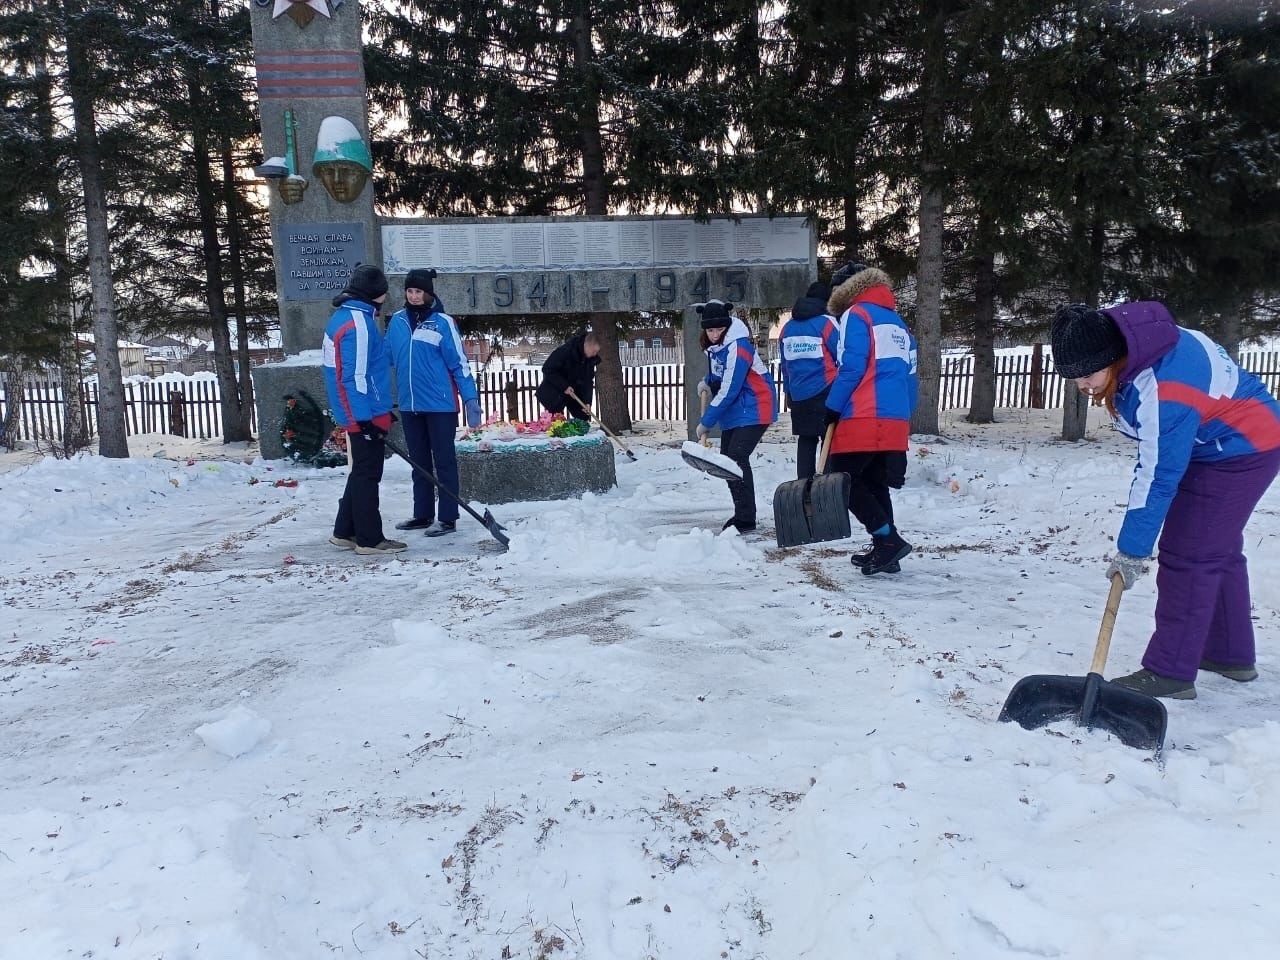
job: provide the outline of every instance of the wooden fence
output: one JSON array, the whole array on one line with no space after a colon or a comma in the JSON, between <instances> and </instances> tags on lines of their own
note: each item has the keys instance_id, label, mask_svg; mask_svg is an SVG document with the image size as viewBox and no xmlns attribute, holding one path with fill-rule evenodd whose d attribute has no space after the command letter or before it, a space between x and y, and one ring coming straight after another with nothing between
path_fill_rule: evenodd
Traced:
<instances>
[{"instance_id":1,"label":"wooden fence","mask_svg":"<svg viewBox=\"0 0 1280 960\"><path fill-rule=\"evenodd\" d=\"M163 433L210 439L222 435L218 382L210 378L181 381L140 381L125 383L126 425L128 434ZM1050 352L999 354L996 359L996 408L1060 408L1063 402L1063 380L1054 374ZM630 416L636 420L682 421L686 415L683 364L622 367ZM532 421L541 413L534 393L542 375L539 369L525 367L504 371L485 371L476 377L484 414ZM63 403L59 383L29 382L21 408L17 440L58 440L62 437ZM939 409L967 409L971 402L974 376L972 354L955 354L942 357ZM1244 351L1240 365L1259 376L1274 394L1280 394L1280 351ZM87 419L96 432L97 384L84 384L81 392ZM776 384L780 382L778 360L769 364Z\"/></svg>"}]
</instances>

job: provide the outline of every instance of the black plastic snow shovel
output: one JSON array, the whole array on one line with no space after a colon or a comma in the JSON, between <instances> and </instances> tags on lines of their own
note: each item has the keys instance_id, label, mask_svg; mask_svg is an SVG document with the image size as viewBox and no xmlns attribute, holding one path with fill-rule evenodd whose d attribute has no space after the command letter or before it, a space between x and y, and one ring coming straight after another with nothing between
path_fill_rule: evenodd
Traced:
<instances>
[{"instance_id":1,"label":"black plastic snow shovel","mask_svg":"<svg viewBox=\"0 0 1280 960\"><path fill-rule=\"evenodd\" d=\"M835 424L827 426L814 477L782 483L775 490L773 500L776 538L779 548L848 538L851 533L848 505L850 478L848 474L840 472L825 475L824 471L832 440Z\"/></svg>"},{"instance_id":2,"label":"black plastic snow shovel","mask_svg":"<svg viewBox=\"0 0 1280 960\"><path fill-rule=\"evenodd\" d=\"M1167 709L1158 699L1108 682L1101 675L1105 666L1123 585L1122 575L1114 574L1112 581L1089 673L1084 677L1043 675L1028 676L1018 681L1007 698L999 717L1002 722L1015 721L1026 729L1035 729L1060 720L1074 718L1078 724L1087 728L1106 730L1127 745L1159 754L1162 749L1167 726Z\"/></svg>"},{"instance_id":3,"label":"black plastic snow shovel","mask_svg":"<svg viewBox=\"0 0 1280 960\"><path fill-rule=\"evenodd\" d=\"M573 389L566 389L566 395L573 399L583 411L587 413L590 419L596 423L618 446L631 462L635 462L637 458L625 445L587 406L584 402L580 400Z\"/></svg>"},{"instance_id":4,"label":"black plastic snow shovel","mask_svg":"<svg viewBox=\"0 0 1280 960\"><path fill-rule=\"evenodd\" d=\"M487 508L482 516L452 490L441 484L434 474L412 460L406 451L387 438L385 442L388 448L403 459L415 470L428 479L441 491L446 494L471 516L483 525L504 550L509 547L509 539L504 532L506 528L497 521Z\"/></svg>"}]
</instances>

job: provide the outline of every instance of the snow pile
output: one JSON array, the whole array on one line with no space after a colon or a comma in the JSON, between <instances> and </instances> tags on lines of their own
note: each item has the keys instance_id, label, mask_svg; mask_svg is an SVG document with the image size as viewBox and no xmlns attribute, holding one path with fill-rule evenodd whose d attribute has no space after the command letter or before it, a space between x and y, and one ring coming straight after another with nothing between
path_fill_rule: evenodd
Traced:
<instances>
[{"instance_id":1,"label":"snow pile","mask_svg":"<svg viewBox=\"0 0 1280 960\"><path fill-rule=\"evenodd\" d=\"M271 731L271 722L246 707L237 704L223 717L217 721L199 726L193 731L209 748L230 758L236 758L253 749Z\"/></svg>"}]
</instances>

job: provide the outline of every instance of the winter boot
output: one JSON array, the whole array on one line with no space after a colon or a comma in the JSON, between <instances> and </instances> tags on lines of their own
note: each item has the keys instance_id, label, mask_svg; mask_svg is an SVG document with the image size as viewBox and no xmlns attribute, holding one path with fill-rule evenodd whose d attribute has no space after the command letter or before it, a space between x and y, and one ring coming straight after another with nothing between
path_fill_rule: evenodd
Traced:
<instances>
[{"instance_id":1,"label":"winter boot","mask_svg":"<svg viewBox=\"0 0 1280 960\"><path fill-rule=\"evenodd\" d=\"M1146 669L1141 669L1129 675L1113 678L1110 682L1117 686L1154 697L1172 699L1196 700L1197 694L1194 682L1175 679L1160 675Z\"/></svg>"},{"instance_id":2,"label":"winter boot","mask_svg":"<svg viewBox=\"0 0 1280 960\"><path fill-rule=\"evenodd\" d=\"M850 558L853 565L860 568L866 565L872 554L874 544L867 544L863 550L852 554ZM894 561L889 566L885 567L883 572L890 573L898 573L902 570L898 561Z\"/></svg>"},{"instance_id":3,"label":"winter boot","mask_svg":"<svg viewBox=\"0 0 1280 960\"><path fill-rule=\"evenodd\" d=\"M726 530L733 526L740 533L746 533L755 531L757 527L755 520L740 520L736 517L732 517L722 526L722 530Z\"/></svg>"},{"instance_id":4,"label":"winter boot","mask_svg":"<svg viewBox=\"0 0 1280 960\"><path fill-rule=\"evenodd\" d=\"M434 522L424 531L426 537L438 537L455 532L456 526L455 522L442 521Z\"/></svg>"},{"instance_id":5,"label":"winter boot","mask_svg":"<svg viewBox=\"0 0 1280 960\"><path fill-rule=\"evenodd\" d=\"M357 546L356 541L352 538L342 538L334 535L329 537L329 542L334 545L344 549L353 549Z\"/></svg>"},{"instance_id":6,"label":"winter boot","mask_svg":"<svg viewBox=\"0 0 1280 960\"><path fill-rule=\"evenodd\" d=\"M908 555L912 550L912 546L901 537L895 528L891 528L888 534L881 536L873 536L873 544L870 554L861 566L861 572L868 576L884 572L898 572L889 570L891 566L897 566L899 561Z\"/></svg>"},{"instance_id":7,"label":"winter boot","mask_svg":"<svg viewBox=\"0 0 1280 960\"><path fill-rule=\"evenodd\" d=\"M1231 665L1203 658L1199 665L1199 670L1218 674L1229 679L1239 682L1248 682L1256 679L1258 675L1255 665Z\"/></svg>"},{"instance_id":8,"label":"winter boot","mask_svg":"<svg viewBox=\"0 0 1280 960\"><path fill-rule=\"evenodd\" d=\"M430 517L426 518L413 518L396 524L395 529L404 531L429 528L435 523L434 518Z\"/></svg>"},{"instance_id":9,"label":"winter boot","mask_svg":"<svg viewBox=\"0 0 1280 960\"><path fill-rule=\"evenodd\" d=\"M378 555L399 552L407 549L407 544L403 542L394 540L384 539L375 546L355 546L355 552L360 555Z\"/></svg>"}]
</instances>

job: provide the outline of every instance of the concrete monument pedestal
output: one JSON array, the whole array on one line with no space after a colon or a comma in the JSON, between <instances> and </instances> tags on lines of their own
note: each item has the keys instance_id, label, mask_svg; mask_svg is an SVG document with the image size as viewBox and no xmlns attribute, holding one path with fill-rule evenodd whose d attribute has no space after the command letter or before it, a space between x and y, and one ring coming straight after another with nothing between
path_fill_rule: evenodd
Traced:
<instances>
[{"instance_id":1,"label":"concrete monument pedestal","mask_svg":"<svg viewBox=\"0 0 1280 960\"><path fill-rule=\"evenodd\" d=\"M579 438L566 438L562 447L541 437L526 443L518 440L508 444L494 442L490 451L481 450L476 441L459 441L458 454L461 494L464 499L491 505L515 502L569 499L588 492L605 493L616 485L615 454L612 444L603 434L590 434Z\"/></svg>"}]
</instances>

